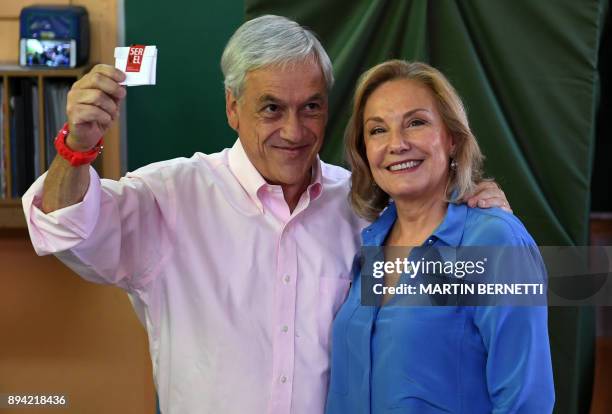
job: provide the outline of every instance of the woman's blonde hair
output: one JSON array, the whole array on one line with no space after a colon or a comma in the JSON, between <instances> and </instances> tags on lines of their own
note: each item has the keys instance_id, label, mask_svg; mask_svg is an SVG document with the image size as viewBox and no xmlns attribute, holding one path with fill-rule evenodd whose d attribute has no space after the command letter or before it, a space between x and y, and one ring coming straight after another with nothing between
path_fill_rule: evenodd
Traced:
<instances>
[{"instance_id":1,"label":"woman's blonde hair","mask_svg":"<svg viewBox=\"0 0 612 414\"><path fill-rule=\"evenodd\" d=\"M414 80L429 88L435 99L439 113L447 131L454 139L455 149L451 157L456 163L456 168L451 169L446 189L446 199L452 203L471 193L476 183L481 182L483 157L475 138L470 129L464 107L460 98L454 88L440 71L424 63L398 60L391 60L372 67L359 78L354 97L353 112L345 131L346 155L352 171L350 201L355 211L361 216L371 221L375 220L383 209L388 205L389 197L375 182L368 164L364 139L363 116L366 103L373 91L386 82L401 79Z\"/></svg>"}]
</instances>

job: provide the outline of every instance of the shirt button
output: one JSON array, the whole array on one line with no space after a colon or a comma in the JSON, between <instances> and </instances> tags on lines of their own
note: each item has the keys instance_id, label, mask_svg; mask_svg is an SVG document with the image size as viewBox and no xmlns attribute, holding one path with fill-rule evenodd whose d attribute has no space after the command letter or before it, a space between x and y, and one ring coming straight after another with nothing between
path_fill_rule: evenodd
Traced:
<instances>
[{"instance_id":1,"label":"shirt button","mask_svg":"<svg viewBox=\"0 0 612 414\"><path fill-rule=\"evenodd\" d=\"M290 277L289 275L285 275L283 279L286 284L290 282Z\"/></svg>"},{"instance_id":2,"label":"shirt button","mask_svg":"<svg viewBox=\"0 0 612 414\"><path fill-rule=\"evenodd\" d=\"M433 241L432 239L429 239L427 243L430 245L434 242Z\"/></svg>"},{"instance_id":3,"label":"shirt button","mask_svg":"<svg viewBox=\"0 0 612 414\"><path fill-rule=\"evenodd\" d=\"M282 383L286 383L287 381L287 377L283 375L283 376L280 377L280 382Z\"/></svg>"},{"instance_id":4,"label":"shirt button","mask_svg":"<svg viewBox=\"0 0 612 414\"><path fill-rule=\"evenodd\" d=\"M285 324L282 328L282 332L284 332L284 333L288 332L288 326L286 325Z\"/></svg>"}]
</instances>

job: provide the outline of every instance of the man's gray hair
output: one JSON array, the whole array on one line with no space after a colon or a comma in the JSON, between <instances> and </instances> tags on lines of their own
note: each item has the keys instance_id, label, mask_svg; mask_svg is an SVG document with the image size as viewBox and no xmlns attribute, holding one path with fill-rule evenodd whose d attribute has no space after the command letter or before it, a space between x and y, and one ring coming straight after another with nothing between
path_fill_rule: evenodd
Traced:
<instances>
[{"instance_id":1,"label":"man's gray hair","mask_svg":"<svg viewBox=\"0 0 612 414\"><path fill-rule=\"evenodd\" d=\"M221 68L224 75L224 83L237 99L243 93L245 76L250 71L270 65L284 65L314 59L320 66L329 92L334 82L332 65L329 57L314 33L295 22L284 17L272 15L264 15L246 22L233 34L225 48L221 60Z\"/></svg>"}]
</instances>

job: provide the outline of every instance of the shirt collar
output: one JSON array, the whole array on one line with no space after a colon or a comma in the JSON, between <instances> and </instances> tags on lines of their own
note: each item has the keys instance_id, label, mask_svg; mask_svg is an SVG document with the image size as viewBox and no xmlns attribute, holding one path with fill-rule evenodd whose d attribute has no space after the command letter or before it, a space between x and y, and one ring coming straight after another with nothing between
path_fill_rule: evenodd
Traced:
<instances>
[{"instance_id":1,"label":"shirt collar","mask_svg":"<svg viewBox=\"0 0 612 414\"><path fill-rule=\"evenodd\" d=\"M315 162L312 168L311 183L308 187L308 191L310 196L311 201L316 199L320 197L322 193L323 189L322 180L322 171L321 162L319 157L317 154Z\"/></svg>"},{"instance_id":2,"label":"shirt collar","mask_svg":"<svg viewBox=\"0 0 612 414\"><path fill-rule=\"evenodd\" d=\"M458 246L462 239L466 222L468 209L467 204L461 204L449 203L446 214L443 221L436 229L429 238L439 239L445 244L449 246ZM362 244L365 246L382 246L397 217L397 212L395 203L391 201L388 207L384 210L376 221L362 231Z\"/></svg>"},{"instance_id":3,"label":"shirt collar","mask_svg":"<svg viewBox=\"0 0 612 414\"><path fill-rule=\"evenodd\" d=\"M228 162L229 168L247 194L257 205L260 210L262 210L262 204L257 194L259 189L266 185L266 181L261 175L248 158L240 141L238 138L230 150L228 156Z\"/></svg>"},{"instance_id":4,"label":"shirt collar","mask_svg":"<svg viewBox=\"0 0 612 414\"><path fill-rule=\"evenodd\" d=\"M263 207L259 193L262 188L269 185L251 162L248 157L241 143L240 139L237 139L229 152L228 159L229 168L240 184L261 211ZM322 173L321 162L318 154L316 160L312 168L311 183L307 189L311 201L320 197L323 188L322 183Z\"/></svg>"},{"instance_id":5,"label":"shirt collar","mask_svg":"<svg viewBox=\"0 0 612 414\"><path fill-rule=\"evenodd\" d=\"M387 235L394 223L397 217L397 213L395 204L392 200L387 207L374 222L362 230L362 244L365 246L382 246Z\"/></svg>"},{"instance_id":6,"label":"shirt collar","mask_svg":"<svg viewBox=\"0 0 612 414\"><path fill-rule=\"evenodd\" d=\"M463 203L459 204L449 202L447 212L443 221L434 232L432 236L442 241L449 246L458 246L462 240L466 222L468 209L467 205Z\"/></svg>"}]
</instances>

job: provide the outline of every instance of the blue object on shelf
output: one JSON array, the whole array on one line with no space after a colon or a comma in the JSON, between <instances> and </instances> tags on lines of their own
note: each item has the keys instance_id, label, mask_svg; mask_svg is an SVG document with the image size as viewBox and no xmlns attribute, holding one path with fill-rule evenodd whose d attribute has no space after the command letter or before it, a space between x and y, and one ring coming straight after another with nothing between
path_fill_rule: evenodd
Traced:
<instances>
[{"instance_id":1,"label":"blue object on shelf","mask_svg":"<svg viewBox=\"0 0 612 414\"><path fill-rule=\"evenodd\" d=\"M86 8L79 6L30 6L22 9L20 16L20 65L27 66L73 67L86 64L89 58L90 42L90 32L88 14Z\"/></svg>"}]
</instances>

